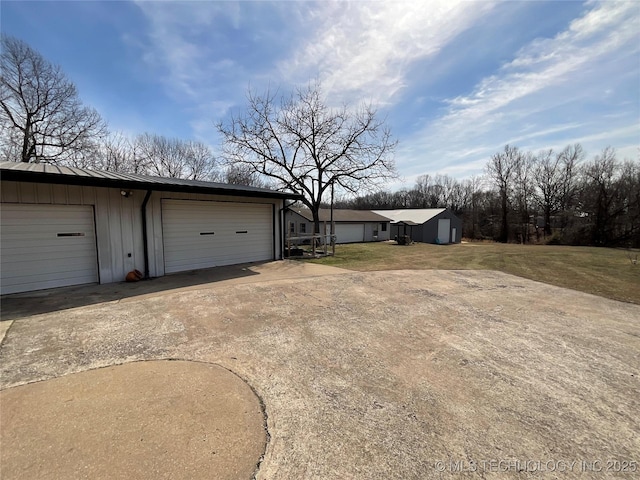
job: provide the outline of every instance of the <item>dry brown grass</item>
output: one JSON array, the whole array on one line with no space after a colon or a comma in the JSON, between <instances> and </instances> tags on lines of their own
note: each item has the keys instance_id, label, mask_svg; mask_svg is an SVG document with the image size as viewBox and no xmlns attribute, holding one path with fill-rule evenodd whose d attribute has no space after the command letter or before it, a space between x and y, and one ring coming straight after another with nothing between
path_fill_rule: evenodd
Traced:
<instances>
[{"instance_id":1,"label":"dry brown grass","mask_svg":"<svg viewBox=\"0 0 640 480\"><path fill-rule=\"evenodd\" d=\"M399 246L389 242L342 245L336 247L336 256L310 261L318 263L360 271L412 269L439 269L452 270L465 269L478 270L482 269L495 270L554 285L573 289L617 300L640 304L640 264L635 265L630 261L626 250L605 248L558 246L500 244L496 243L467 243L444 246L418 243L410 246Z\"/></svg>"}]
</instances>

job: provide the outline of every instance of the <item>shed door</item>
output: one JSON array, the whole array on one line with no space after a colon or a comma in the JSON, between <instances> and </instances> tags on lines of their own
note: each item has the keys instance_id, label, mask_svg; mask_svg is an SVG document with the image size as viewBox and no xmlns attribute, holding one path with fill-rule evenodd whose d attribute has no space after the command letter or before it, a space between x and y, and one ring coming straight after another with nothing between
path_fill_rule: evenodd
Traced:
<instances>
[{"instance_id":1,"label":"shed door","mask_svg":"<svg viewBox=\"0 0 640 480\"><path fill-rule=\"evenodd\" d=\"M336 223L335 227L336 237L336 243L352 243L363 242L364 240L365 227L364 224L348 224Z\"/></svg>"},{"instance_id":2,"label":"shed door","mask_svg":"<svg viewBox=\"0 0 640 480\"><path fill-rule=\"evenodd\" d=\"M272 204L177 200L162 199L162 215L165 273L173 273L183 271L273 259L273 231Z\"/></svg>"},{"instance_id":3,"label":"shed door","mask_svg":"<svg viewBox=\"0 0 640 480\"><path fill-rule=\"evenodd\" d=\"M27 204L2 204L0 226L2 234L2 242L0 256L0 282L2 294L15 293L56 287L98 282L98 268L93 206Z\"/></svg>"},{"instance_id":4,"label":"shed door","mask_svg":"<svg viewBox=\"0 0 640 480\"><path fill-rule=\"evenodd\" d=\"M439 243L444 243L442 244L450 243L450 219L438 219L438 237Z\"/></svg>"}]
</instances>

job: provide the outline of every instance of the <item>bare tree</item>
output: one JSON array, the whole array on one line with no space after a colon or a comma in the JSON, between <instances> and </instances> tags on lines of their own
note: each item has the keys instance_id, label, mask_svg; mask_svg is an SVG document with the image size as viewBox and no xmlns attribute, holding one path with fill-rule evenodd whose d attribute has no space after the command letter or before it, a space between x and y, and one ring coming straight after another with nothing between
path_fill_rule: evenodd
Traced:
<instances>
[{"instance_id":1,"label":"bare tree","mask_svg":"<svg viewBox=\"0 0 640 480\"><path fill-rule=\"evenodd\" d=\"M506 145L503 152L499 152L493 155L486 168L488 175L494 182L498 189L500 199L501 215L501 224L499 238L500 242L507 242L509 239L509 212L511 196L514 186L514 178L521 162L523 158L523 154L517 147Z\"/></svg>"},{"instance_id":2,"label":"bare tree","mask_svg":"<svg viewBox=\"0 0 640 480\"><path fill-rule=\"evenodd\" d=\"M145 173L146 166L136 154L134 145L129 138L123 134L119 133L111 133L105 138L101 144L99 154L96 160L95 168L108 171L127 173Z\"/></svg>"},{"instance_id":3,"label":"bare tree","mask_svg":"<svg viewBox=\"0 0 640 480\"><path fill-rule=\"evenodd\" d=\"M533 202L535 186L534 182L532 181L535 158L529 151L521 155L519 161L516 162L513 179L514 187L513 191L514 203L518 218L518 233L520 242L525 243L529 241L530 237L530 219L531 209Z\"/></svg>"},{"instance_id":4,"label":"bare tree","mask_svg":"<svg viewBox=\"0 0 640 480\"><path fill-rule=\"evenodd\" d=\"M547 235L551 235L551 216L561 212L565 212L569 209L575 189L575 180L576 166L582 159L584 155L583 150L580 144L574 144L566 147L562 152L555 154L551 149L540 152L537 156L535 162L534 174L535 184L537 188L537 199L544 216L544 230Z\"/></svg>"},{"instance_id":5,"label":"bare tree","mask_svg":"<svg viewBox=\"0 0 640 480\"><path fill-rule=\"evenodd\" d=\"M59 67L51 64L38 53L21 40L3 34L1 39L2 51L0 58L1 75L0 80L0 116L2 139L2 152L8 160L27 162L53 162L69 160L74 164L84 161L80 158L95 146L97 138L104 134L106 127L100 116L94 109L84 106L80 100L75 85L67 79Z\"/></svg>"},{"instance_id":6,"label":"bare tree","mask_svg":"<svg viewBox=\"0 0 640 480\"><path fill-rule=\"evenodd\" d=\"M615 150L611 147L606 147L594 160L584 165L581 192L581 214L587 218L591 244L600 246L611 245L616 239L616 224L620 215L624 212L628 205L624 198L621 198L620 185L620 174L622 165L617 161Z\"/></svg>"},{"instance_id":7,"label":"bare tree","mask_svg":"<svg viewBox=\"0 0 640 480\"><path fill-rule=\"evenodd\" d=\"M360 193L377 185L381 182L395 176L393 154L396 144L384 122L377 118L377 111L370 105L362 105L353 110L345 106L336 110L327 106L318 85L311 85L276 103L275 95L268 92L261 96L249 92L247 110L244 114L232 117L227 124L219 123L218 128L224 139L224 154L228 164L248 167L257 174L272 178L276 183L276 187L301 192L304 197L303 203L311 210L315 226L315 232L319 232L319 208L326 193L333 187L344 192Z\"/></svg>"},{"instance_id":8,"label":"bare tree","mask_svg":"<svg viewBox=\"0 0 640 480\"><path fill-rule=\"evenodd\" d=\"M464 194L463 223L463 229L467 236L475 240L479 234L479 217L482 193L482 178L475 176L473 176L463 182L462 186Z\"/></svg>"},{"instance_id":9,"label":"bare tree","mask_svg":"<svg viewBox=\"0 0 640 480\"><path fill-rule=\"evenodd\" d=\"M216 178L215 159L208 146L200 142L182 140L174 138L169 138L154 134L146 133L136 137L133 147L136 164L143 165L146 173L154 175L172 178L184 178L192 180L211 180Z\"/></svg>"},{"instance_id":10,"label":"bare tree","mask_svg":"<svg viewBox=\"0 0 640 480\"><path fill-rule=\"evenodd\" d=\"M229 184L238 185L251 186L263 188L266 188L270 185L251 168L245 165L229 165L224 174L224 181Z\"/></svg>"}]
</instances>

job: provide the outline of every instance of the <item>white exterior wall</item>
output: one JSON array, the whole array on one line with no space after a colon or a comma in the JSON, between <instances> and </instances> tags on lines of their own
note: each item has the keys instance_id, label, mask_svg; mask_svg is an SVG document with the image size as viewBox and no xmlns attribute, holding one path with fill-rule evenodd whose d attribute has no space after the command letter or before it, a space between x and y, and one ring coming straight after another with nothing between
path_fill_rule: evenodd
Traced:
<instances>
[{"instance_id":1,"label":"white exterior wall","mask_svg":"<svg viewBox=\"0 0 640 480\"><path fill-rule=\"evenodd\" d=\"M128 197L121 196L121 188L114 188L48 184L25 182L1 181L0 201L4 203L35 204L86 205L94 206L100 284L123 281L127 273L134 269L144 271L144 259L141 206L146 194L146 190L131 190L132 195ZM153 191L147 205L147 229L149 264L149 273L152 277L164 275L163 240L162 233L161 198L239 202L248 203L265 203L274 205L275 231L275 259L281 258L281 209L284 201L277 199L267 199L217 195L180 193Z\"/></svg>"}]
</instances>

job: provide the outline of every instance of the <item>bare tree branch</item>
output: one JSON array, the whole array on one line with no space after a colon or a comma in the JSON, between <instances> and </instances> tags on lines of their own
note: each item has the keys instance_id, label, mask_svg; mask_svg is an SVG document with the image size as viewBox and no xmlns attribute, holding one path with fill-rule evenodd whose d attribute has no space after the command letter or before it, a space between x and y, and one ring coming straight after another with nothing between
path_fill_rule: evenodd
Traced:
<instances>
[{"instance_id":1,"label":"bare tree branch","mask_svg":"<svg viewBox=\"0 0 640 480\"><path fill-rule=\"evenodd\" d=\"M78 97L76 86L66 78L61 69L45 60L40 54L18 39L4 35L1 40L2 50L0 57L0 65L2 73L0 79L0 133L1 149L7 160L26 162L38 162L77 161L81 155L91 153L95 147L97 142L106 132L106 126L100 116L94 109L84 106Z\"/></svg>"},{"instance_id":2,"label":"bare tree branch","mask_svg":"<svg viewBox=\"0 0 640 480\"><path fill-rule=\"evenodd\" d=\"M314 218L315 230L319 232L319 219L318 212L324 196L332 186L344 192L360 193L378 186L382 182L396 176L393 154L397 144L383 120L378 119L376 110L370 105L363 105L353 111L346 106L336 109L328 107L322 96L320 86L316 84L297 89L293 94L277 103L275 95L267 91L264 95L258 95L250 91L247 96L248 104L245 113L230 117L229 123L218 123L218 130L224 138L224 158L227 164L234 168L245 169L274 180L277 188L299 192L304 196L303 202L311 211Z\"/></svg>"}]
</instances>

